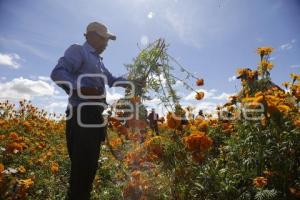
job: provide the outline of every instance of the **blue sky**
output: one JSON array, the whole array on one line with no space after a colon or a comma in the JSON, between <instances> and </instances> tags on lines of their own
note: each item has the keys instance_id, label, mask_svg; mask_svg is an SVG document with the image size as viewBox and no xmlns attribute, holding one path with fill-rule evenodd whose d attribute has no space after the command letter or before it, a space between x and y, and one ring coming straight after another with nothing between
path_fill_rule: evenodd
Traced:
<instances>
[{"instance_id":1,"label":"blue sky","mask_svg":"<svg viewBox=\"0 0 300 200\"><path fill-rule=\"evenodd\" d=\"M160 37L164 38L170 46L169 51L181 64L201 78L205 78L205 85L202 89L206 92L206 98L201 102L197 102L196 107L210 110L218 104L224 102L229 95L238 91L239 81L232 79L238 67L247 67L254 68L257 64L259 59L254 50L260 46L271 46L276 49L271 58L275 66L271 74L275 83L280 84L288 79L291 72L300 73L300 0L158 0L92 0L88 1L80 0L21 0L0 0L0 78L1 100L7 99L16 100L23 97L31 99L35 104L48 110L62 112L66 105L67 98L59 88L55 87L49 79L49 74L66 48L73 43L83 44L84 40L83 34L88 23L94 21L99 21L104 23L108 26L110 31L117 35L117 40L110 43L103 55L105 64L115 76L127 73L124 64L132 63L132 59L138 54L139 50L137 44L142 47ZM193 94L184 90L178 83L178 91L183 96L182 103L187 105L196 103L192 98ZM110 101L123 95L123 90L108 90ZM147 104L157 103L157 98Z\"/></svg>"}]
</instances>

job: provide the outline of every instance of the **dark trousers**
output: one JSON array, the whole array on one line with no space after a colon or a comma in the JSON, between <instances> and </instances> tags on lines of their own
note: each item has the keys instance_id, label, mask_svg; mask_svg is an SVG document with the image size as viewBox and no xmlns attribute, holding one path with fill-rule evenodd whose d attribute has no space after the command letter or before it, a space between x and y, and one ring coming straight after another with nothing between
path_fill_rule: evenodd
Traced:
<instances>
[{"instance_id":1,"label":"dark trousers","mask_svg":"<svg viewBox=\"0 0 300 200\"><path fill-rule=\"evenodd\" d=\"M65 111L68 117L72 113L71 118L66 121L66 133L67 147L71 164L71 171L69 179L69 185L67 197L66 199L73 200L86 200L90 199L90 193L92 189L92 185L98 166L98 161L100 153L100 149L101 141L105 141L106 130L106 126L101 128L91 128L83 127L78 124L78 117L81 118L82 123L87 124L99 124L103 122L102 114L103 110L101 107L93 105L94 106L88 105L90 106L83 106L81 109L81 114L77 117L78 112L77 107L73 107L73 109Z\"/></svg>"},{"instance_id":2,"label":"dark trousers","mask_svg":"<svg viewBox=\"0 0 300 200\"><path fill-rule=\"evenodd\" d=\"M159 133L158 126L157 122L153 122L151 123L150 121L150 127L153 132L155 132L155 133L158 137Z\"/></svg>"}]
</instances>

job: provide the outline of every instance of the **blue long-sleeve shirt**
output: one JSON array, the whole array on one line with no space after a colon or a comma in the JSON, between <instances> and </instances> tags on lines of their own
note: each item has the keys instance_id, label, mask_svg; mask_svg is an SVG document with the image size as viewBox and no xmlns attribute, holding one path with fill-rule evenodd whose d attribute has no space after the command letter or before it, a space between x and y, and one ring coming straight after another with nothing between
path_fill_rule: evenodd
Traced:
<instances>
[{"instance_id":1,"label":"blue long-sleeve shirt","mask_svg":"<svg viewBox=\"0 0 300 200\"><path fill-rule=\"evenodd\" d=\"M126 79L122 77L114 77L104 65L100 56L96 53L94 48L86 42L83 45L73 44L65 51L64 56L59 59L57 64L53 70L51 74L51 78L54 82L68 93L71 91L78 90L83 87L92 87L97 88L101 92L105 92L105 83L111 88L116 81L126 81ZM89 100L86 98L81 98L76 95L69 95L69 104L72 106L78 106L82 102L86 102Z\"/></svg>"}]
</instances>

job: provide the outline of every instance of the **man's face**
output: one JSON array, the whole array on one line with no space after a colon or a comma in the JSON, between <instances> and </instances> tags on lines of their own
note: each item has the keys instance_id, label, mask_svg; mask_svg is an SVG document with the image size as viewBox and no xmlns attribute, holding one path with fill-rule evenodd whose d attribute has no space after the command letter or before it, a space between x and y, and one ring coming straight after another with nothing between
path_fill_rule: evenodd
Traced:
<instances>
[{"instance_id":1,"label":"man's face","mask_svg":"<svg viewBox=\"0 0 300 200\"><path fill-rule=\"evenodd\" d=\"M99 35L95 32L88 32L86 36L87 38L88 43L94 48L95 48L98 54L100 54L104 51L107 46L108 42L108 39L105 38Z\"/></svg>"}]
</instances>

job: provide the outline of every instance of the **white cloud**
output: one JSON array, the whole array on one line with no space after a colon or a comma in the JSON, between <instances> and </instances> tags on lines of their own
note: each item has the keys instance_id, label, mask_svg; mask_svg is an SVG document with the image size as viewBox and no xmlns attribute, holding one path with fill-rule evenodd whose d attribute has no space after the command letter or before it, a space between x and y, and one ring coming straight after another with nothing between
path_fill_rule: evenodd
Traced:
<instances>
[{"instance_id":1,"label":"white cloud","mask_svg":"<svg viewBox=\"0 0 300 200\"><path fill-rule=\"evenodd\" d=\"M0 84L0 89L1 93L0 94L0 98L5 99L18 99L23 98L28 99L32 99L33 97L50 96L54 95L54 90L55 92L54 86L44 81L40 80L35 81L21 77L19 77L7 82L1 83Z\"/></svg>"},{"instance_id":2,"label":"white cloud","mask_svg":"<svg viewBox=\"0 0 300 200\"><path fill-rule=\"evenodd\" d=\"M147 106L152 107L155 105L157 105L161 103L161 100L158 98L156 97L150 100L147 100L143 103Z\"/></svg>"},{"instance_id":3,"label":"white cloud","mask_svg":"<svg viewBox=\"0 0 300 200\"><path fill-rule=\"evenodd\" d=\"M237 78L234 74L233 76L228 78L228 81L231 82L236 81Z\"/></svg>"},{"instance_id":4,"label":"white cloud","mask_svg":"<svg viewBox=\"0 0 300 200\"><path fill-rule=\"evenodd\" d=\"M184 44L190 45L194 47L199 48L201 47L201 44L199 40L199 33L198 28L195 24L195 22L193 18L197 16L194 12L190 11L189 14L179 12L175 12L170 10L165 11L164 19L170 27L177 35Z\"/></svg>"},{"instance_id":5,"label":"white cloud","mask_svg":"<svg viewBox=\"0 0 300 200\"><path fill-rule=\"evenodd\" d=\"M49 60L49 56L41 50L37 48L22 41L14 39L4 37L0 37L0 45L3 46L15 46L23 49L39 57L44 59Z\"/></svg>"},{"instance_id":6,"label":"white cloud","mask_svg":"<svg viewBox=\"0 0 300 200\"><path fill-rule=\"evenodd\" d=\"M166 80L164 76L163 77L163 73L162 75L161 73L159 77L155 75L153 75L153 79L157 80L159 82L160 79L162 84L165 88L166 86Z\"/></svg>"},{"instance_id":7,"label":"white cloud","mask_svg":"<svg viewBox=\"0 0 300 200\"><path fill-rule=\"evenodd\" d=\"M150 20L151 19L155 16L155 13L151 11L150 11L147 16Z\"/></svg>"},{"instance_id":8,"label":"white cloud","mask_svg":"<svg viewBox=\"0 0 300 200\"><path fill-rule=\"evenodd\" d=\"M229 97L235 95L233 94L228 93L224 92L223 92L223 93L217 96L214 96L213 99L220 100L228 100Z\"/></svg>"},{"instance_id":9,"label":"white cloud","mask_svg":"<svg viewBox=\"0 0 300 200\"><path fill-rule=\"evenodd\" d=\"M197 113L199 110L203 110L204 113L214 114L212 113L216 112L217 103L206 101L202 101L204 102L200 102L195 105L196 109L195 110Z\"/></svg>"},{"instance_id":10,"label":"white cloud","mask_svg":"<svg viewBox=\"0 0 300 200\"><path fill-rule=\"evenodd\" d=\"M17 62L20 60L20 56L17 54L10 54L0 53L0 65L3 65L16 69L20 67L20 64Z\"/></svg>"},{"instance_id":11,"label":"white cloud","mask_svg":"<svg viewBox=\"0 0 300 200\"><path fill-rule=\"evenodd\" d=\"M48 104L50 105L45 106L45 110L47 110L49 112L54 112L58 110L60 111L66 108L67 108L67 101L58 101L60 102L55 102Z\"/></svg>"},{"instance_id":12,"label":"white cloud","mask_svg":"<svg viewBox=\"0 0 300 200\"><path fill-rule=\"evenodd\" d=\"M106 91L106 97L107 103L111 104L117 100L123 97L125 96L121 94L114 91L112 93L108 91Z\"/></svg>"},{"instance_id":13,"label":"white cloud","mask_svg":"<svg viewBox=\"0 0 300 200\"><path fill-rule=\"evenodd\" d=\"M255 41L262 42L265 40L263 38L259 37L255 39L257 40Z\"/></svg>"},{"instance_id":14,"label":"white cloud","mask_svg":"<svg viewBox=\"0 0 300 200\"><path fill-rule=\"evenodd\" d=\"M51 81L50 77L44 76L38 76L38 79L44 81Z\"/></svg>"},{"instance_id":15,"label":"white cloud","mask_svg":"<svg viewBox=\"0 0 300 200\"><path fill-rule=\"evenodd\" d=\"M179 87L183 86L183 82L179 80L177 80L174 86L175 87Z\"/></svg>"},{"instance_id":16,"label":"white cloud","mask_svg":"<svg viewBox=\"0 0 300 200\"><path fill-rule=\"evenodd\" d=\"M293 48L293 45L296 41L296 39L293 39L289 42L281 45L280 48L282 50L289 50Z\"/></svg>"},{"instance_id":17,"label":"white cloud","mask_svg":"<svg viewBox=\"0 0 300 200\"><path fill-rule=\"evenodd\" d=\"M292 65L289 67L294 68L300 68L300 64L296 65Z\"/></svg>"},{"instance_id":18,"label":"white cloud","mask_svg":"<svg viewBox=\"0 0 300 200\"><path fill-rule=\"evenodd\" d=\"M148 36L144 35L143 35L140 40L142 46L144 47L148 45L149 44L149 40Z\"/></svg>"}]
</instances>

